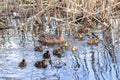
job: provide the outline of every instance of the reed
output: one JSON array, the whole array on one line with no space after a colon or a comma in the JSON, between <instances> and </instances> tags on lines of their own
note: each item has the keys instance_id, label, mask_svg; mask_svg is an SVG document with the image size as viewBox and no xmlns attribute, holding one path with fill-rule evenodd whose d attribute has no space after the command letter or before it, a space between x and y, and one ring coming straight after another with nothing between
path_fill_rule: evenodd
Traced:
<instances>
[{"instance_id":1,"label":"reed","mask_svg":"<svg viewBox=\"0 0 120 80\"><path fill-rule=\"evenodd\" d=\"M55 22L55 26L62 25L60 24L65 24L66 30L68 29L68 30L71 36L71 31L75 31L76 33L76 29L80 28L82 26L88 27L91 26L96 29L98 24L104 26L104 29L107 29L107 27L111 27L110 24L110 18L112 18L114 16L119 15L120 9L120 1L118 0L80 0L17 0L16 2L12 2L15 0L0 0L0 10L1 16L0 14L0 19L3 20L3 18L7 18L6 23L2 23L4 22L0 21L1 26L2 25L4 25L4 27L8 27L9 25L14 26L11 19L11 15L15 12L20 15L18 16L16 16L16 22L20 20L20 24L15 26L21 26L21 25L26 27L29 26L30 23L32 25L29 27L32 27L31 33L36 35L40 34L39 30L41 30L41 27L43 31L45 31L46 27L46 26L50 26L50 24L52 21L53 19ZM36 25L35 21L39 22ZM45 18L48 17L48 19ZM78 24L75 23L78 22ZM24 29L26 29L25 27ZM45 29L43 29L44 27Z\"/></svg>"}]
</instances>

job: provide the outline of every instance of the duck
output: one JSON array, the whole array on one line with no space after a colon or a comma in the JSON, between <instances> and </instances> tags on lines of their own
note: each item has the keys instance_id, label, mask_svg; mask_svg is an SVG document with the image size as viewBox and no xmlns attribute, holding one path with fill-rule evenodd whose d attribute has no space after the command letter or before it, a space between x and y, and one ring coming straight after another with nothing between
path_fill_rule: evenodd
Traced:
<instances>
[{"instance_id":1,"label":"duck","mask_svg":"<svg viewBox=\"0 0 120 80\"><path fill-rule=\"evenodd\" d=\"M93 40L89 40L88 39L87 44L92 45L93 44Z\"/></svg>"},{"instance_id":2,"label":"duck","mask_svg":"<svg viewBox=\"0 0 120 80\"><path fill-rule=\"evenodd\" d=\"M35 46L34 49L34 51L37 51L42 52L43 50L42 45L38 45L40 46Z\"/></svg>"},{"instance_id":3,"label":"duck","mask_svg":"<svg viewBox=\"0 0 120 80\"><path fill-rule=\"evenodd\" d=\"M53 55L58 56L56 57L61 58L61 50L60 49L57 49L53 50Z\"/></svg>"},{"instance_id":4,"label":"duck","mask_svg":"<svg viewBox=\"0 0 120 80\"><path fill-rule=\"evenodd\" d=\"M78 47L75 45L73 45L72 48L72 52L74 52L78 50Z\"/></svg>"},{"instance_id":5,"label":"duck","mask_svg":"<svg viewBox=\"0 0 120 80\"><path fill-rule=\"evenodd\" d=\"M99 39L96 39L92 42L97 46L99 42Z\"/></svg>"},{"instance_id":6,"label":"duck","mask_svg":"<svg viewBox=\"0 0 120 80\"><path fill-rule=\"evenodd\" d=\"M87 43L90 45L96 45L97 46L99 42L99 39L91 39L90 41L89 39Z\"/></svg>"},{"instance_id":7,"label":"duck","mask_svg":"<svg viewBox=\"0 0 120 80\"><path fill-rule=\"evenodd\" d=\"M83 33L88 33L90 30L90 28L86 27L84 28L83 29Z\"/></svg>"},{"instance_id":8,"label":"duck","mask_svg":"<svg viewBox=\"0 0 120 80\"><path fill-rule=\"evenodd\" d=\"M76 35L75 33L75 38L77 38L81 40L83 39L83 37L82 33L77 33Z\"/></svg>"},{"instance_id":9,"label":"duck","mask_svg":"<svg viewBox=\"0 0 120 80\"><path fill-rule=\"evenodd\" d=\"M46 68L47 67L46 60L42 60L42 68Z\"/></svg>"},{"instance_id":10,"label":"duck","mask_svg":"<svg viewBox=\"0 0 120 80\"><path fill-rule=\"evenodd\" d=\"M43 55L43 58L46 59L50 58L50 54L48 49Z\"/></svg>"},{"instance_id":11,"label":"duck","mask_svg":"<svg viewBox=\"0 0 120 80\"><path fill-rule=\"evenodd\" d=\"M53 45L60 44L64 42L64 35L62 34L63 30L63 28L60 28L60 32L59 30L60 35L59 36L55 36L48 34L40 34L39 39L40 43L44 45Z\"/></svg>"},{"instance_id":12,"label":"duck","mask_svg":"<svg viewBox=\"0 0 120 80\"><path fill-rule=\"evenodd\" d=\"M24 59L20 62L19 67L23 68L23 67L27 66L26 60Z\"/></svg>"},{"instance_id":13,"label":"duck","mask_svg":"<svg viewBox=\"0 0 120 80\"><path fill-rule=\"evenodd\" d=\"M40 68L41 68L42 63L40 62L42 61L37 61L34 65L35 67Z\"/></svg>"},{"instance_id":14,"label":"duck","mask_svg":"<svg viewBox=\"0 0 120 80\"><path fill-rule=\"evenodd\" d=\"M37 68L46 68L47 67L46 60L41 60L43 61L38 61L33 65Z\"/></svg>"},{"instance_id":15,"label":"duck","mask_svg":"<svg viewBox=\"0 0 120 80\"><path fill-rule=\"evenodd\" d=\"M63 44L64 47L66 47L70 46L70 42L69 41L65 41Z\"/></svg>"},{"instance_id":16,"label":"duck","mask_svg":"<svg viewBox=\"0 0 120 80\"><path fill-rule=\"evenodd\" d=\"M78 33L88 33L89 30L90 32L90 28L86 27L81 27L78 31Z\"/></svg>"}]
</instances>

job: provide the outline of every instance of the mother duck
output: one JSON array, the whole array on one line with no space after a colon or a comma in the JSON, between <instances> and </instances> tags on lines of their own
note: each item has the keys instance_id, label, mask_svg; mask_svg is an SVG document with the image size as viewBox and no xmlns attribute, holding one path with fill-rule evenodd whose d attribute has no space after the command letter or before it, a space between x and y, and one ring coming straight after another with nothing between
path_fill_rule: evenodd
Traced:
<instances>
[{"instance_id":1,"label":"mother duck","mask_svg":"<svg viewBox=\"0 0 120 80\"><path fill-rule=\"evenodd\" d=\"M48 34L41 34L39 37L39 41L42 43L40 44L51 45L60 44L64 42L64 35L62 33L64 29L63 27L59 27L59 36L55 36Z\"/></svg>"}]
</instances>

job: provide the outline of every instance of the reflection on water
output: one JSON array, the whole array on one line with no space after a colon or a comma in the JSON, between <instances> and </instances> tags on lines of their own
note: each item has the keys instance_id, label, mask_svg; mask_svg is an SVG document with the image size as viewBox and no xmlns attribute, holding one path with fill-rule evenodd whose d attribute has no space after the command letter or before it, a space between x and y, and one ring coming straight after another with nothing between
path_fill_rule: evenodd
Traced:
<instances>
[{"instance_id":1,"label":"reflection on water","mask_svg":"<svg viewBox=\"0 0 120 80\"><path fill-rule=\"evenodd\" d=\"M0 55L0 80L43 80L120 80L120 71L119 73L120 67L120 55L120 51L119 47L116 48L114 52L115 52L114 56L111 56L109 51L107 51L101 43L100 41L99 46L90 46L86 44L86 41L79 41L75 40L75 41L78 47L79 45L79 49L77 52L73 53L70 51L69 50L64 53L62 58L60 59L52 55L52 52L53 48L44 46L44 51L42 52L34 52L33 47L34 49L34 45L39 44L36 42L34 43L32 36L28 33L23 36L22 33L19 35L17 35L8 39L9 38L1 39L1 43L3 41L7 41L3 43L5 44L1 44ZM52 56L51 58L53 62L53 65L50 65L47 61L48 67L45 69L38 69L34 67L34 63L39 60L42 60L42 54L47 50L45 49L49 49ZM21 61L24 57L25 58L27 62L27 67L26 67L23 69L19 68L18 65ZM72 42L72 39L69 40ZM114 62L113 60L114 57Z\"/></svg>"}]
</instances>

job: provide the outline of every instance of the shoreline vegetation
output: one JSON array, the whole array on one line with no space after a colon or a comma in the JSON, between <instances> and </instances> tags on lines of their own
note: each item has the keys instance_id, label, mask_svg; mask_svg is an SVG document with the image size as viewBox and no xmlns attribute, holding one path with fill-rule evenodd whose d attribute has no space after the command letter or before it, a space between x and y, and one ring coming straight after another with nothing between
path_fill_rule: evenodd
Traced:
<instances>
[{"instance_id":1,"label":"shoreline vegetation","mask_svg":"<svg viewBox=\"0 0 120 80\"><path fill-rule=\"evenodd\" d=\"M68 31L68 35L72 35L72 33L76 33L78 29L82 28L80 27L90 28L90 32L92 32L95 30L102 30L103 35L104 39L107 39L107 37L105 36L109 35L110 39L107 40L111 40L110 43L114 44L114 32L115 31L111 30L117 26L113 25L111 20L118 19L118 23L119 23L120 11L120 1L118 0L76 0L1 0L0 3L1 10L0 11L0 30L3 32L1 36L3 37L4 30L12 28L15 29L22 31L22 33L25 33L25 29L29 30L30 29L32 34L36 36L39 34L44 33L47 28L51 29L54 27L57 29L58 27L56 26L62 26L66 28L64 29ZM118 33L118 36L120 36L120 33ZM97 27L100 25L101 25L101 27ZM53 23L52 22L54 22L54 26ZM118 25L117 23L116 25ZM119 29L118 27L117 29ZM106 32L108 33L105 33Z\"/></svg>"}]
</instances>

